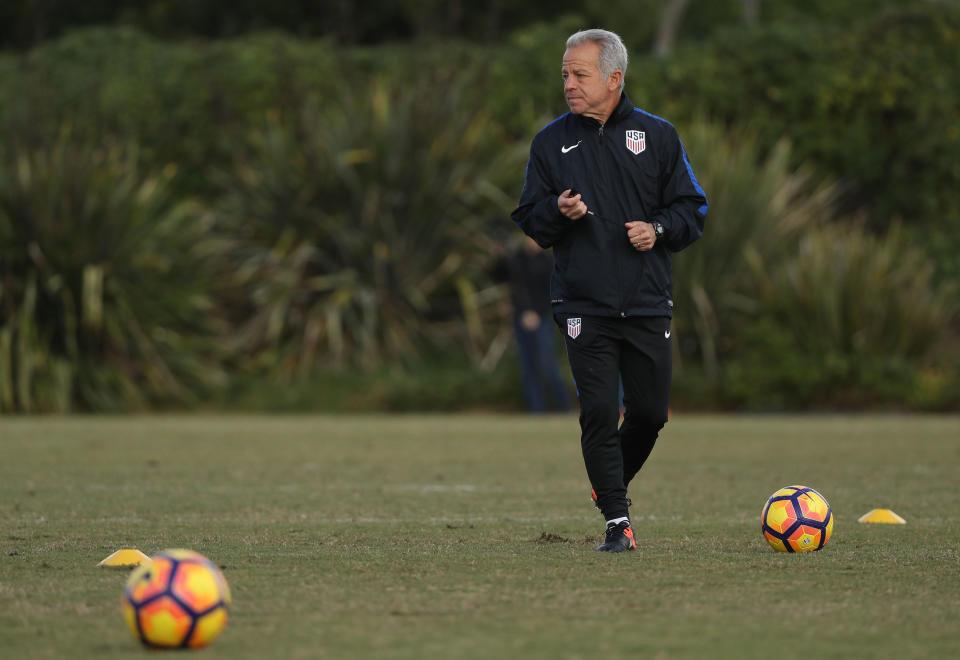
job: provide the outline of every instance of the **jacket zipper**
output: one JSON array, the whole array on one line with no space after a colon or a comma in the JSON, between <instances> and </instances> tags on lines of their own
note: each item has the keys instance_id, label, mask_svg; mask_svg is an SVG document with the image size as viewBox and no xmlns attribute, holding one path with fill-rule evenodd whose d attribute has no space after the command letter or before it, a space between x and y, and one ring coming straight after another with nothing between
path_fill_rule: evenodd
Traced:
<instances>
[{"instance_id":1,"label":"jacket zipper","mask_svg":"<svg viewBox=\"0 0 960 660\"><path fill-rule=\"evenodd\" d=\"M617 280L618 311L620 318L625 318L625 313L623 310L623 290L622 283L623 277L621 259L616 249L613 250L616 268ZM605 148L603 143L604 129L604 125L600 124L598 128L598 138L600 142L601 162L606 163L606 157Z\"/></svg>"}]
</instances>

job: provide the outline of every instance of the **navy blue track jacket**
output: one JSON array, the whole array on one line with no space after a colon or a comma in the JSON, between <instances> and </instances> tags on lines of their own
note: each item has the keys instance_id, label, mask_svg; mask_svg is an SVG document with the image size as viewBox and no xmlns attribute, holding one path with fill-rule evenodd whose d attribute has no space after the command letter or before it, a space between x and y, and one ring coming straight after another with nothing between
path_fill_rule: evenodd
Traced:
<instances>
[{"instance_id":1,"label":"navy blue track jacket","mask_svg":"<svg viewBox=\"0 0 960 660\"><path fill-rule=\"evenodd\" d=\"M708 205L705 194L696 179L674 126L664 120L634 107L625 93L604 126L593 118L567 113L544 127L533 139L521 199L510 217L542 247L554 247L555 265L551 278L551 299L555 313L607 316L673 316L671 253L681 250L702 236ZM651 251L637 252L629 242L625 221L660 222L665 230ZM568 188L581 194L589 214L572 221L558 211L557 198Z\"/></svg>"}]
</instances>

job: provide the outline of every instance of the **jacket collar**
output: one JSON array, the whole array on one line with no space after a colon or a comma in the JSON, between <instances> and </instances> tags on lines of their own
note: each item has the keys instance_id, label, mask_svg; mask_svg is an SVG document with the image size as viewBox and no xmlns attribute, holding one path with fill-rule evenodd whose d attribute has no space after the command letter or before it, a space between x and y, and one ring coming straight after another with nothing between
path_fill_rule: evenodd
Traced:
<instances>
[{"instance_id":1,"label":"jacket collar","mask_svg":"<svg viewBox=\"0 0 960 660\"><path fill-rule=\"evenodd\" d=\"M631 101L625 92L621 92L620 100L603 127L608 127L618 123L631 115L634 109ZM595 118L579 115L580 120L594 128L600 126L600 122Z\"/></svg>"}]
</instances>

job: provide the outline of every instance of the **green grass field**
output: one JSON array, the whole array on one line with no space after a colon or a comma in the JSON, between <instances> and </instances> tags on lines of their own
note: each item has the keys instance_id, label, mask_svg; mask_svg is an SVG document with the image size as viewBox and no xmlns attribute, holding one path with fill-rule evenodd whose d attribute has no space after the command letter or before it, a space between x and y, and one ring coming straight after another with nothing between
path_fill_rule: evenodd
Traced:
<instances>
[{"instance_id":1,"label":"green grass field","mask_svg":"<svg viewBox=\"0 0 960 660\"><path fill-rule=\"evenodd\" d=\"M680 416L668 424L652 457L630 492L640 551L613 556L593 552L604 524L589 502L576 417L468 416L0 418L0 656L7 658L153 658L127 634L119 603L127 573L95 567L115 549L134 546L149 554L171 546L199 550L221 565L235 595L229 627L203 658L777 658L960 657L960 417L840 416ZM823 551L801 555L776 554L759 534L759 512L772 491L797 482L825 494L837 519L833 537ZM907 525L865 525L856 518L875 507L891 508L908 520Z\"/></svg>"}]
</instances>

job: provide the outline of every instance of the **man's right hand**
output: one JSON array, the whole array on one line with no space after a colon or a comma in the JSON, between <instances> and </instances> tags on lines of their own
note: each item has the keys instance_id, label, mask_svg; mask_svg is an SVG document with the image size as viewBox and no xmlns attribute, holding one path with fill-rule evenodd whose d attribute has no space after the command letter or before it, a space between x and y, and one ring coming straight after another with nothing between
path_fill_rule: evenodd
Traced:
<instances>
[{"instance_id":1,"label":"man's right hand","mask_svg":"<svg viewBox=\"0 0 960 660\"><path fill-rule=\"evenodd\" d=\"M581 194L572 195L572 190L567 188L558 198L558 210L566 217L572 220L576 220L584 216L587 212L587 206L581 200Z\"/></svg>"}]
</instances>

